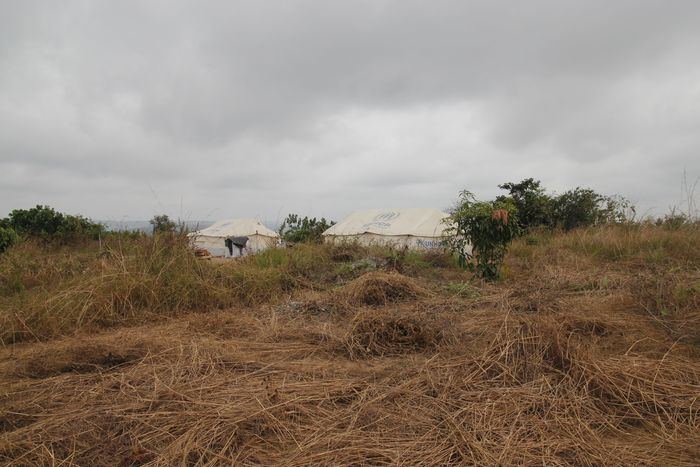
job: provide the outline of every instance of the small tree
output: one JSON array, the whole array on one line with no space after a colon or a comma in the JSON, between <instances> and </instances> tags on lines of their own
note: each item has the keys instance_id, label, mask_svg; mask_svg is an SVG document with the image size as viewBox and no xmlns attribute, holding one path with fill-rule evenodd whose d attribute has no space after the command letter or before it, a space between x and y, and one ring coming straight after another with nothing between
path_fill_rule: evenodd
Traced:
<instances>
[{"instance_id":1,"label":"small tree","mask_svg":"<svg viewBox=\"0 0 700 467\"><path fill-rule=\"evenodd\" d=\"M454 225L448 232L448 243L450 247L459 257L460 265L473 271L479 276L490 281L499 278L500 269L508 246L521 230L518 224L515 205L509 200L483 201L477 201L472 193L465 190L460 193L460 199L449 219Z\"/></svg>"},{"instance_id":2,"label":"small tree","mask_svg":"<svg viewBox=\"0 0 700 467\"><path fill-rule=\"evenodd\" d=\"M4 227L0 226L0 253L4 252L12 246L16 244L19 238L15 231L10 227Z\"/></svg>"},{"instance_id":3,"label":"small tree","mask_svg":"<svg viewBox=\"0 0 700 467\"><path fill-rule=\"evenodd\" d=\"M336 223L332 221L328 221L324 218L318 219L316 218L302 217L296 214L289 214L282 224L279 229L279 234L285 241L294 243L299 242L315 242L320 243L322 240L322 233Z\"/></svg>"},{"instance_id":4,"label":"small tree","mask_svg":"<svg viewBox=\"0 0 700 467\"><path fill-rule=\"evenodd\" d=\"M171 220L167 214L162 214L160 215L155 215L149 222L152 226L153 234L160 233L174 233L177 227L177 223Z\"/></svg>"},{"instance_id":5,"label":"small tree","mask_svg":"<svg viewBox=\"0 0 700 467\"><path fill-rule=\"evenodd\" d=\"M509 196L499 196L496 201L507 201L508 197L512 200L517 210L518 221L523 229L528 229L540 226L553 226L552 209L552 197L545 193L545 189L541 186L541 182L532 178L528 178L518 183L505 183L498 187L509 192Z\"/></svg>"}]
</instances>

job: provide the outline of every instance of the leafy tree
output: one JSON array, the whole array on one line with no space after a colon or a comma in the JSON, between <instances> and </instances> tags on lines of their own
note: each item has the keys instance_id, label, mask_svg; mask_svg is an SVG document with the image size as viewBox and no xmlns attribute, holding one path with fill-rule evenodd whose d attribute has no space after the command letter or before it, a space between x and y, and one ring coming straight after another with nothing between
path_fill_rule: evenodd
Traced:
<instances>
[{"instance_id":1,"label":"leafy tree","mask_svg":"<svg viewBox=\"0 0 700 467\"><path fill-rule=\"evenodd\" d=\"M518 183L514 183L510 182L499 185L499 188L509 191L509 196L501 196L497 197L497 201L504 202L509 198L512 200L517 210L517 214L520 225L523 229L527 229L539 226L552 226L554 222L552 215L552 197L545 193L545 189L541 186L541 182L532 178L527 178Z\"/></svg>"},{"instance_id":2,"label":"leafy tree","mask_svg":"<svg viewBox=\"0 0 700 467\"><path fill-rule=\"evenodd\" d=\"M167 214L162 214L160 215L155 215L149 222L152 226L152 230L154 234L159 233L174 233L177 227L177 223L170 219Z\"/></svg>"},{"instance_id":3,"label":"leafy tree","mask_svg":"<svg viewBox=\"0 0 700 467\"><path fill-rule=\"evenodd\" d=\"M629 211L634 212L634 208L629 201L622 197L616 196L606 196L598 193L591 189L578 187L557 196L547 194L540 181L530 178L517 183L505 183L498 187L508 191L510 195L497 197L497 201L503 201L511 200L516 207L519 223L525 229L542 226L551 228L560 227L569 230L574 228L599 224L620 222L627 221Z\"/></svg>"},{"instance_id":4,"label":"leafy tree","mask_svg":"<svg viewBox=\"0 0 700 467\"><path fill-rule=\"evenodd\" d=\"M0 226L0 253L2 253L15 244L16 244L19 238L15 231L10 227L4 227Z\"/></svg>"},{"instance_id":5,"label":"leafy tree","mask_svg":"<svg viewBox=\"0 0 700 467\"><path fill-rule=\"evenodd\" d=\"M10 227L18 234L40 238L47 241L68 241L88 237L96 238L105 230L102 225L84 217L64 214L59 212L48 206L39 205L30 209L17 209L13 210L3 224Z\"/></svg>"},{"instance_id":6,"label":"leafy tree","mask_svg":"<svg viewBox=\"0 0 700 467\"><path fill-rule=\"evenodd\" d=\"M313 242L320 243L322 240L322 233L336 223L332 221L328 221L324 218L318 219L316 218L302 217L296 214L289 214L283 222L279 229L279 234L285 241L294 243L297 242Z\"/></svg>"},{"instance_id":7,"label":"leafy tree","mask_svg":"<svg viewBox=\"0 0 700 467\"><path fill-rule=\"evenodd\" d=\"M450 218L454 226L448 232L448 245L459 257L460 265L473 271L479 276L489 280L496 280L499 276L501 266L508 246L511 242L521 231L517 217L517 208L511 199L491 201L478 201L471 192L465 190L460 193L460 200L452 212Z\"/></svg>"},{"instance_id":8,"label":"leafy tree","mask_svg":"<svg viewBox=\"0 0 700 467\"><path fill-rule=\"evenodd\" d=\"M578 187L554 198L553 205L554 219L558 225L567 230L579 227L616 222L624 222L627 218L627 210L635 211L630 202L624 198L618 197L605 196L597 193L591 189Z\"/></svg>"}]
</instances>

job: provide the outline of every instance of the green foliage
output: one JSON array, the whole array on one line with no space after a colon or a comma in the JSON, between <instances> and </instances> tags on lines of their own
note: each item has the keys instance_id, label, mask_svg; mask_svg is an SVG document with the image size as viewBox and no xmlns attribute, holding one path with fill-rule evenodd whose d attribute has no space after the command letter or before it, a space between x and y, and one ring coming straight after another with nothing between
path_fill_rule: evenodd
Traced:
<instances>
[{"instance_id":1,"label":"green foliage","mask_svg":"<svg viewBox=\"0 0 700 467\"><path fill-rule=\"evenodd\" d=\"M557 224L566 230L570 230L574 228L595 225L622 222L627 219L626 211L633 208L629 201L621 197L614 197L601 195L590 189L578 187L573 190L570 190L555 198L553 202L553 208L554 218Z\"/></svg>"},{"instance_id":2,"label":"green foliage","mask_svg":"<svg viewBox=\"0 0 700 467\"><path fill-rule=\"evenodd\" d=\"M17 243L18 239L17 233L10 227L0 227L0 253L4 252L12 246Z\"/></svg>"},{"instance_id":3,"label":"green foliage","mask_svg":"<svg viewBox=\"0 0 700 467\"><path fill-rule=\"evenodd\" d=\"M160 215L155 215L149 222L152 226L153 232L154 234L159 233L174 233L179 224L170 219L167 214L162 214Z\"/></svg>"},{"instance_id":4,"label":"green foliage","mask_svg":"<svg viewBox=\"0 0 700 467\"><path fill-rule=\"evenodd\" d=\"M472 193L465 190L460 193L460 200L449 219L455 224L449 233L448 242L449 246L459 257L460 265L473 271L479 276L489 280L496 280L499 276L500 268L508 246L515 237L520 234L521 230L518 223L516 213L517 209L511 200L477 201Z\"/></svg>"},{"instance_id":5,"label":"green foliage","mask_svg":"<svg viewBox=\"0 0 700 467\"><path fill-rule=\"evenodd\" d=\"M61 213L48 206L39 205L30 209L16 209L11 212L8 218L4 220L3 224L12 228L16 233L49 241L67 242L87 238L96 238L104 232L104 226L81 216L68 215Z\"/></svg>"},{"instance_id":6,"label":"green foliage","mask_svg":"<svg viewBox=\"0 0 700 467\"><path fill-rule=\"evenodd\" d=\"M553 201L552 197L546 193L540 181L529 178L517 183L510 182L499 185L499 188L509 191L509 197L513 202L517 210L518 220L522 228L527 230L533 227L542 226L551 226L556 222L552 215ZM498 196L497 201L506 202L509 198L505 196Z\"/></svg>"},{"instance_id":7,"label":"green foliage","mask_svg":"<svg viewBox=\"0 0 700 467\"><path fill-rule=\"evenodd\" d=\"M674 208L667 214L662 218L658 218L655 222L657 226L662 226L670 230L678 230L684 226L692 224L692 220L689 216L682 212L679 212Z\"/></svg>"},{"instance_id":8,"label":"green foliage","mask_svg":"<svg viewBox=\"0 0 700 467\"><path fill-rule=\"evenodd\" d=\"M559 195L553 195L547 194L540 181L529 178L517 183L508 182L498 187L508 191L510 195L497 197L497 201L505 202L509 200L515 205L520 226L526 231L538 227L552 228L557 227L567 230L594 225L623 222L628 220L628 213L634 213L634 208L628 200L619 196L608 196L600 194L591 189L578 187Z\"/></svg>"},{"instance_id":9,"label":"green foliage","mask_svg":"<svg viewBox=\"0 0 700 467\"><path fill-rule=\"evenodd\" d=\"M279 229L280 236L286 241L291 243L306 242L313 242L320 243L322 240L322 233L336 223L332 221L328 221L324 218L318 219L316 218L302 217L296 214L289 214L282 224Z\"/></svg>"}]
</instances>

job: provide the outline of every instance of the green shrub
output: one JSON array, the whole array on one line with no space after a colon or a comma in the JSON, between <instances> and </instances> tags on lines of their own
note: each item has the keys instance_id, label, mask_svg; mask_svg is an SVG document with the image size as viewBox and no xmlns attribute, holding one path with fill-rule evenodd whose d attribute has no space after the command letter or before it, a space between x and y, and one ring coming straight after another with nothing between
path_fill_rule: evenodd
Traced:
<instances>
[{"instance_id":1,"label":"green shrub","mask_svg":"<svg viewBox=\"0 0 700 467\"><path fill-rule=\"evenodd\" d=\"M497 201L505 202L509 201L513 203L516 209L519 222L524 231L539 227L553 228L558 227L568 230L595 225L624 222L628 220L628 214L634 214L634 206L625 198L618 196L608 196L600 194L591 189L578 187L559 195L549 195L541 185L540 181L529 178L517 183L508 182L498 187L509 191L509 195L497 197Z\"/></svg>"},{"instance_id":2,"label":"green shrub","mask_svg":"<svg viewBox=\"0 0 700 467\"><path fill-rule=\"evenodd\" d=\"M9 227L0 227L0 253L4 252L12 246L17 243L19 237L13 228Z\"/></svg>"},{"instance_id":3,"label":"green shrub","mask_svg":"<svg viewBox=\"0 0 700 467\"><path fill-rule=\"evenodd\" d=\"M460 265L473 271L479 276L489 280L496 280L499 276L500 268L508 246L521 230L518 224L516 213L516 208L510 200L484 201L477 201L472 193L466 190L460 193L460 201L449 218L455 226L448 230L448 243L450 247L459 257Z\"/></svg>"},{"instance_id":4,"label":"green shrub","mask_svg":"<svg viewBox=\"0 0 700 467\"><path fill-rule=\"evenodd\" d=\"M607 196L599 194L590 189L578 187L565 193L553 199L553 214L555 223L566 230L593 225L622 222L627 219L627 209L634 209L628 200L618 196Z\"/></svg>"},{"instance_id":5,"label":"green shrub","mask_svg":"<svg viewBox=\"0 0 700 467\"><path fill-rule=\"evenodd\" d=\"M684 213L678 212L674 209L663 217L656 220L656 226L662 226L670 230L677 230L686 225L692 224L691 218Z\"/></svg>"},{"instance_id":6,"label":"green shrub","mask_svg":"<svg viewBox=\"0 0 700 467\"><path fill-rule=\"evenodd\" d=\"M508 182L498 186L500 188L509 191L509 196L501 196L497 197L497 201L505 202L510 198L515 206L517 213L520 226L525 230L535 227L542 226L553 226L556 222L553 216L553 197L545 193L545 189L541 185L541 181L529 178L517 183Z\"/></svg>"},{"instance_id":7,"label":"green shrub","mask_svg":"<svg viewBox=\"0 0 700 467\"><path fill-rule=\"evenodd\" d=\"M313 242L320 243L322 240L322 233L336 223L332 221L328 221L324 218L318 219L316 218L302 217L296 214L289 214L280 227L279 232L280 236L286 241L291 243L306 242Z\"/></svg>"},{"instance_id":8,"label":"green shrub","mask_svg":"<svg viewBox=\"0 0 700 467\"><path fill-rule=\"evenodd\" d=\"M96 238L105 231L102 225L81 216L68 215L55 211L52 207L38 205L30 209L14 209L3 223L13 229L19 234L37 238L48 241L68 242L88 238Z\"/></svg>"},{"instance_id":9,"label":"green shrub","mask_svg":"<svg viewBox=\"0 0 700 467\"><path fill-rule=\"evenodd\" d=\"M167 214L162 214L160 215L155 215L149 222L151 225L153 234L160 233L174 233L178 227L177 223L171 220Z\"/></svg>"}]
</instances>

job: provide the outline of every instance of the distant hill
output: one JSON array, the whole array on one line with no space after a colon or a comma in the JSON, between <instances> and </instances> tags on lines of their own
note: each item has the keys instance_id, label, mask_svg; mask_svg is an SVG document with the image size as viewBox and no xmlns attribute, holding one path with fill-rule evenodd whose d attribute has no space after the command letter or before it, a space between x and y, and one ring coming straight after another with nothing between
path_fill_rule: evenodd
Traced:
<instances>
[{"instance_id":1,"label":"distant hill","mask_svg":"<svg viewBox=\"0 0 700 467\"><path fill-rule=\"evenodd\" d=\"M140 231L150 233L152 228L148 220L121 220L117 221L113 220L101 220L99 223L104 224L108 231ZM185 224L190 231L196 231L207 227L213 224L213 221L185 221Z\"/></svg>"}]
</instances>

